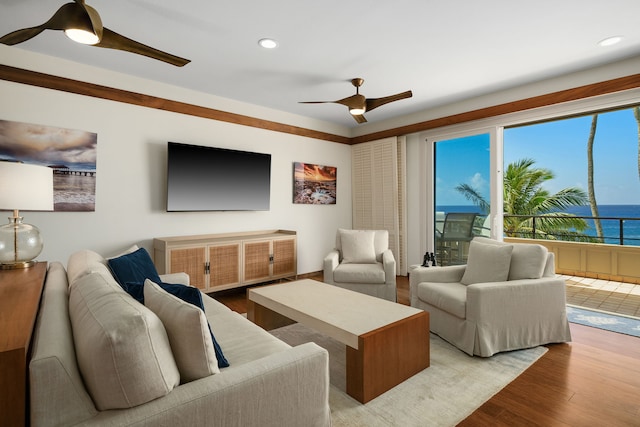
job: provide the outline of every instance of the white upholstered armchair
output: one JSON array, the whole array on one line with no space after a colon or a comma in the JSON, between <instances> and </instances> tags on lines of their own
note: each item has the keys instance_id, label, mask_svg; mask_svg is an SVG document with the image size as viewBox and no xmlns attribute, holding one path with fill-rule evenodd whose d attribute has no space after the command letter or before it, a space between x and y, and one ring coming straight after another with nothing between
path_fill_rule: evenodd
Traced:
<instances>
[{"instance_id":1,"label":"white upholstered armchair","mask_svg":"<svg viewBox=\"0 0 640 427\"><path fill-rule=\"evenodd\" d=\"M336 236L336 247L324 259L324 282L354 291L396 302L396 263L392 252L389 248L389 236L387 230L354 230L338 229Z\"/></svg>"},{"instance_id":2,"label":"white upholstered armchair","mask_svg":"<svg viewBox=\"0 0 640 427\"><path fill-rule=\"evenodd\" d=\"M411 305L429 311L431 331L470 355L488 357L499 352L532 347L544 344L570 341L571 337L566 312L565 281L555 276L554 255L541 245L516 243L510 244L476 236L471 242L467 265L439 267L418 268L410 273L410 291Z\"/></svg>"}]
</instances>

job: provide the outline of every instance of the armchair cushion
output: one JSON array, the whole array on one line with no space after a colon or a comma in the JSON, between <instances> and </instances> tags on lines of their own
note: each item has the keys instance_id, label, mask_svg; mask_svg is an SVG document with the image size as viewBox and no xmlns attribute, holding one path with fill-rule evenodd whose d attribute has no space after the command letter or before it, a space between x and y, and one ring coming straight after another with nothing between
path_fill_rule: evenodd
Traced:
<instances>
[{"instance_id":1,"label":"armchair cushion","mask_svg":"<svg viewBox=\"0 0 640 427\"><path fill-rule=\"evenodd\" d=\"M369 264L346 264L342 263L333 271L333 278L336 282L345 283L358 283L381 284L385 284L385 272L381 263Z\"/></svg>"},{"instance_id":2,"label":"armchair cushion","mask_svg":"<svg viewBox=\"0 0 640 427\"><path fill-rule=\"evenodd\" d=\"M478 241L474 240L470 242L468 261L461 283L465 285L470 285L475 283L494 282L506 281L509 275L510 266L513 249L513 245L495 245L482 243Z\"/></svg>"},{"instance_id":3,"label":"armchair cushion","mask_svg":"<svg viewBox=\"0 0 640 427\"><path fill-rule=\"evenodd\" d=\"M462 319L466 319L467 286L459 283L449 283L427 282L422 284L417 289L417 295L420 300L426 301L435 306Z\"/></svg>"},{"instance_id":4,"label":"armchair cushion","mask_svg":"<svg viewBox=\"0 0 640 427\"><path fill-rule=\"evenodd\" d=\"M529 279L538 279L542 277L544 272L548 253L548 249L542 245L534 244L519 244L513 246L513 250L509 275L508 280Z\"/></svg>"},{"instance_id":5,"label":"armchair cushion","mask_svg":"<svg viewBox=\"0 0 640 427\"><path fill-rule=\"evenodd\" d=\"M499 246L513 246L513 250L511 258L511 263L508 278L508 280L529 279L538 279L544 276L548 258L548 249L542 245L536 244L520 243L513 245L486 238L477 237L473 241Z\"/></svg>"},{"instance_id":6,"label":"armchair cushion","mask_svg":"<svg viewBox=\"0 0 640 427\"><path fill-rule=\"evenodd\" d=\"M350 263L365 264L376 263L376 255L374 243L375 234L373 231L357 230L341 230L341 235L340 237L342 248L343 263Z\"/></svg>"}]
</instances>

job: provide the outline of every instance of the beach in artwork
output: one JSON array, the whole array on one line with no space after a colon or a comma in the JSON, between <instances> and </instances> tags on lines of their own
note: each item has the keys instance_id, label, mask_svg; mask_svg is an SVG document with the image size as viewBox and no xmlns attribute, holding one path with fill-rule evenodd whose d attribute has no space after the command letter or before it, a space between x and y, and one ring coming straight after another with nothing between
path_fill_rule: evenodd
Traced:
<instances>
[{"instance_id":1,"label":"beach in artwork","mask_svg":"<svg viewBox=\"0 0 640 427\"><path fill-rule=\"evenodd\" d=\"M0 120L0 160L16 161L49 167L53 169L54 181L54 211L95 211L96 185L97 134L80 130L67 129L42 125Z\"/></svg>"}]
</instances>

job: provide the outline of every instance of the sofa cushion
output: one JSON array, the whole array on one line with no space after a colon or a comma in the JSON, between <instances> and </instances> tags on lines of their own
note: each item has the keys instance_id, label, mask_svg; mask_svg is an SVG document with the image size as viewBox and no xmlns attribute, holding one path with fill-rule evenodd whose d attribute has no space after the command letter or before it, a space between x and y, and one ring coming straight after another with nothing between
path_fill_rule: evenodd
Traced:
<instances>
[{"instance_id":1,"label":"sofa cushion","mask_svg":"<svg viewBox=\"0 0 640 427\"><path fill-rule=\"evenodd\" d=\"M475 240L471 240L469 249L468 261L461 283L467 285L486 282L502 282L508 279L511 260L511 256L513 249L513 245L496 245L481 243Z\"/></svg>"},{"instance_id":2,"label":"sofa cushion","mask_svg":"<svg viewBox=\"0 0 640 427\"><path fill-rule=\"evenodd\" d=\"M233 363L227 368L221 368L221 372L225 373L231 371L246 369L246 364L286 350L291 347L252 322L247 320L246 316L236 313L215 299L204 295L203 302L207 318L216 337L224 348L225 354Z\"/></svg>"},{"instance_id":3,"label":"sofa cushion","mask_svg":"<svg viewBox=\"0 0 640 427\"><path fill-rule=\"evenodd\" d=\"M69 257L67 268L67 275L70 287L71 285L72 287L76 280L84 276L93 272L108 272L109 270L105 259L99 254L93 251L85 249L74 253Z\"/></svg>"},{"instance_id":4,"label":"sofa cushion","mask_svg":"<svg viewBox=\"0 0 640 427\"><path fill-rule=\"evenodd\" d=\"M78 367L69 312L69 290L67 274L62 264L58 262L52 262L48 269L37 321L34 330L31 359L29 363L31 426L55 425L60 426L77 425L82 421L95 416L97 412L94 403L86 389Z\"/></svg>"},{"instance_id":5,"label":"sofa cushion","mask_svg":"<svg viewBox=\"0 0 640 427\"><path fill-rule=\"evenodd\" d=\"M179 284L155 283L163 290L185 302L195 306L204 312L204 308L202 294L199 289L191 286ZM144 292L144 283L133 283L129 282L122 285L122 288L135 299L142 304L145 304ZM217 361L218 368L228 367L229 363L208 324L207 324L212 339Z\"/></svg>"},{"instance_id":6,"label":"sofa cushion","mask_svg":"<svg viewBox=\"0 0 640 427\"><path fill-rule=\"evenodd\" d=\"M466 301L467 289L466 285L454 282L450 283L428 282L423 282L418 284L417 295L419 299L459 318L466 319Z\"/></svg>"},{"instance_id":7,"label":"sofa cushion","mask_svg":"<svg viewBox=\"0 0 640 427\"><path fill-rule=\"evenodd\" d=\"M508 280L529 279L539 279L544 275L547 264L548 256L548 249L542 245L525 243L517 243L511 244L486 238L474 238L481 243L492 244L498 246L502 246L509 245L513 246Z\"/></svg>"},{"instance_id":8,"label":"sofa cushion","mask_svg":"<svg viewBox=\"0 0 640 427\"><path fill-rule=\"evenodd\" d=\"M134 407L168 394L180 382L180 375L172 354L166 331L161 321L153 312L130 297L115 281L112 276L99 273L91 273L79 279L76 285L70 288L69 309L78 364L88 391L98 409L103 410Z\"/></svg>"},{"instance_id":9,"label":"sofa cushion","mask_svg":"<svg viewBox=\"0 0 640 427\"><path fill-rule=\"evenodd\" d=\"M179 370L182 384L188 382L219 373L218 364L216 357L211 333L207 319L203 310L192 304L186 302L167 292L155 283L147 279L144 284L145 305L153 311L161 320L166 330L174 357Z\"/></svg>"},{"instance_id":10,"label":"sofa cushion","mask_svg":"<svg viewBox=\"0 0 640 427\"><path fill-rule=\"evenodd\" d=\"M376 257L374 241L375 234L374 231L364 230L341 230L340 240L341 240L343 263L376 263Z\"/></svg>"},{"instance_id":11,"label":"sofa cushion","mask_svg":"<svg viewBox=\"0 0 640 427\"><path fill-rule=\"evenodd\" d=\"M121 285L128 283L143 283L147 278L156 283L162 282L148 252L143 247L137 250L118 257L109 259L108 263L115 278Z\"/></svg>"},{"instance_id":12,"label":"sofa cushion","mask_svg":"<svg viewBox=\"0 0 640 427\"><path fill-rule=\"evenodd\" d=\"M383 266L381 263L369 264L346 264L342 263L333 271L333 278L335 282L342 283L354 283L385 284L385 274Z\"/></svg>"}]
</instances>

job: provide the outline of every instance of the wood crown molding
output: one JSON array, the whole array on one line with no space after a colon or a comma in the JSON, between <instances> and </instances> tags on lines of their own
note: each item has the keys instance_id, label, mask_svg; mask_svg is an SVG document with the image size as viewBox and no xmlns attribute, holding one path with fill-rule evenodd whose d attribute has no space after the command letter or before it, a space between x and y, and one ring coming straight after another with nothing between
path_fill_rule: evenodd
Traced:
<instances>
[{"instance_id":1,"label":"wood crown molding","mask_svg":"<svg viewBox=\"0 0 640 427\"><path fill-rule=\"evenodd\" d=\"M105 86L28 70L0 64L0 79L8 81L135 105L252 127L349 145L391 137L416 133L436 128L552 105L640 87L640 74L632 75L515 101L399 127L351 138L224 111Z\"/></svg>"},{"instance_id":2,"label":"wood crown molding","mask_svg":"<svg viewBox=\"0 0 640 427\"><path fill-rule=\"evenodd\" d=\"M280 132L317 139L346 144L350 144L350 138L271 121L205 107L105 86L28 70L0 64L0 79L39 87L98 98L188 115L236 124Z\"/></svg>"}]
</instances>

